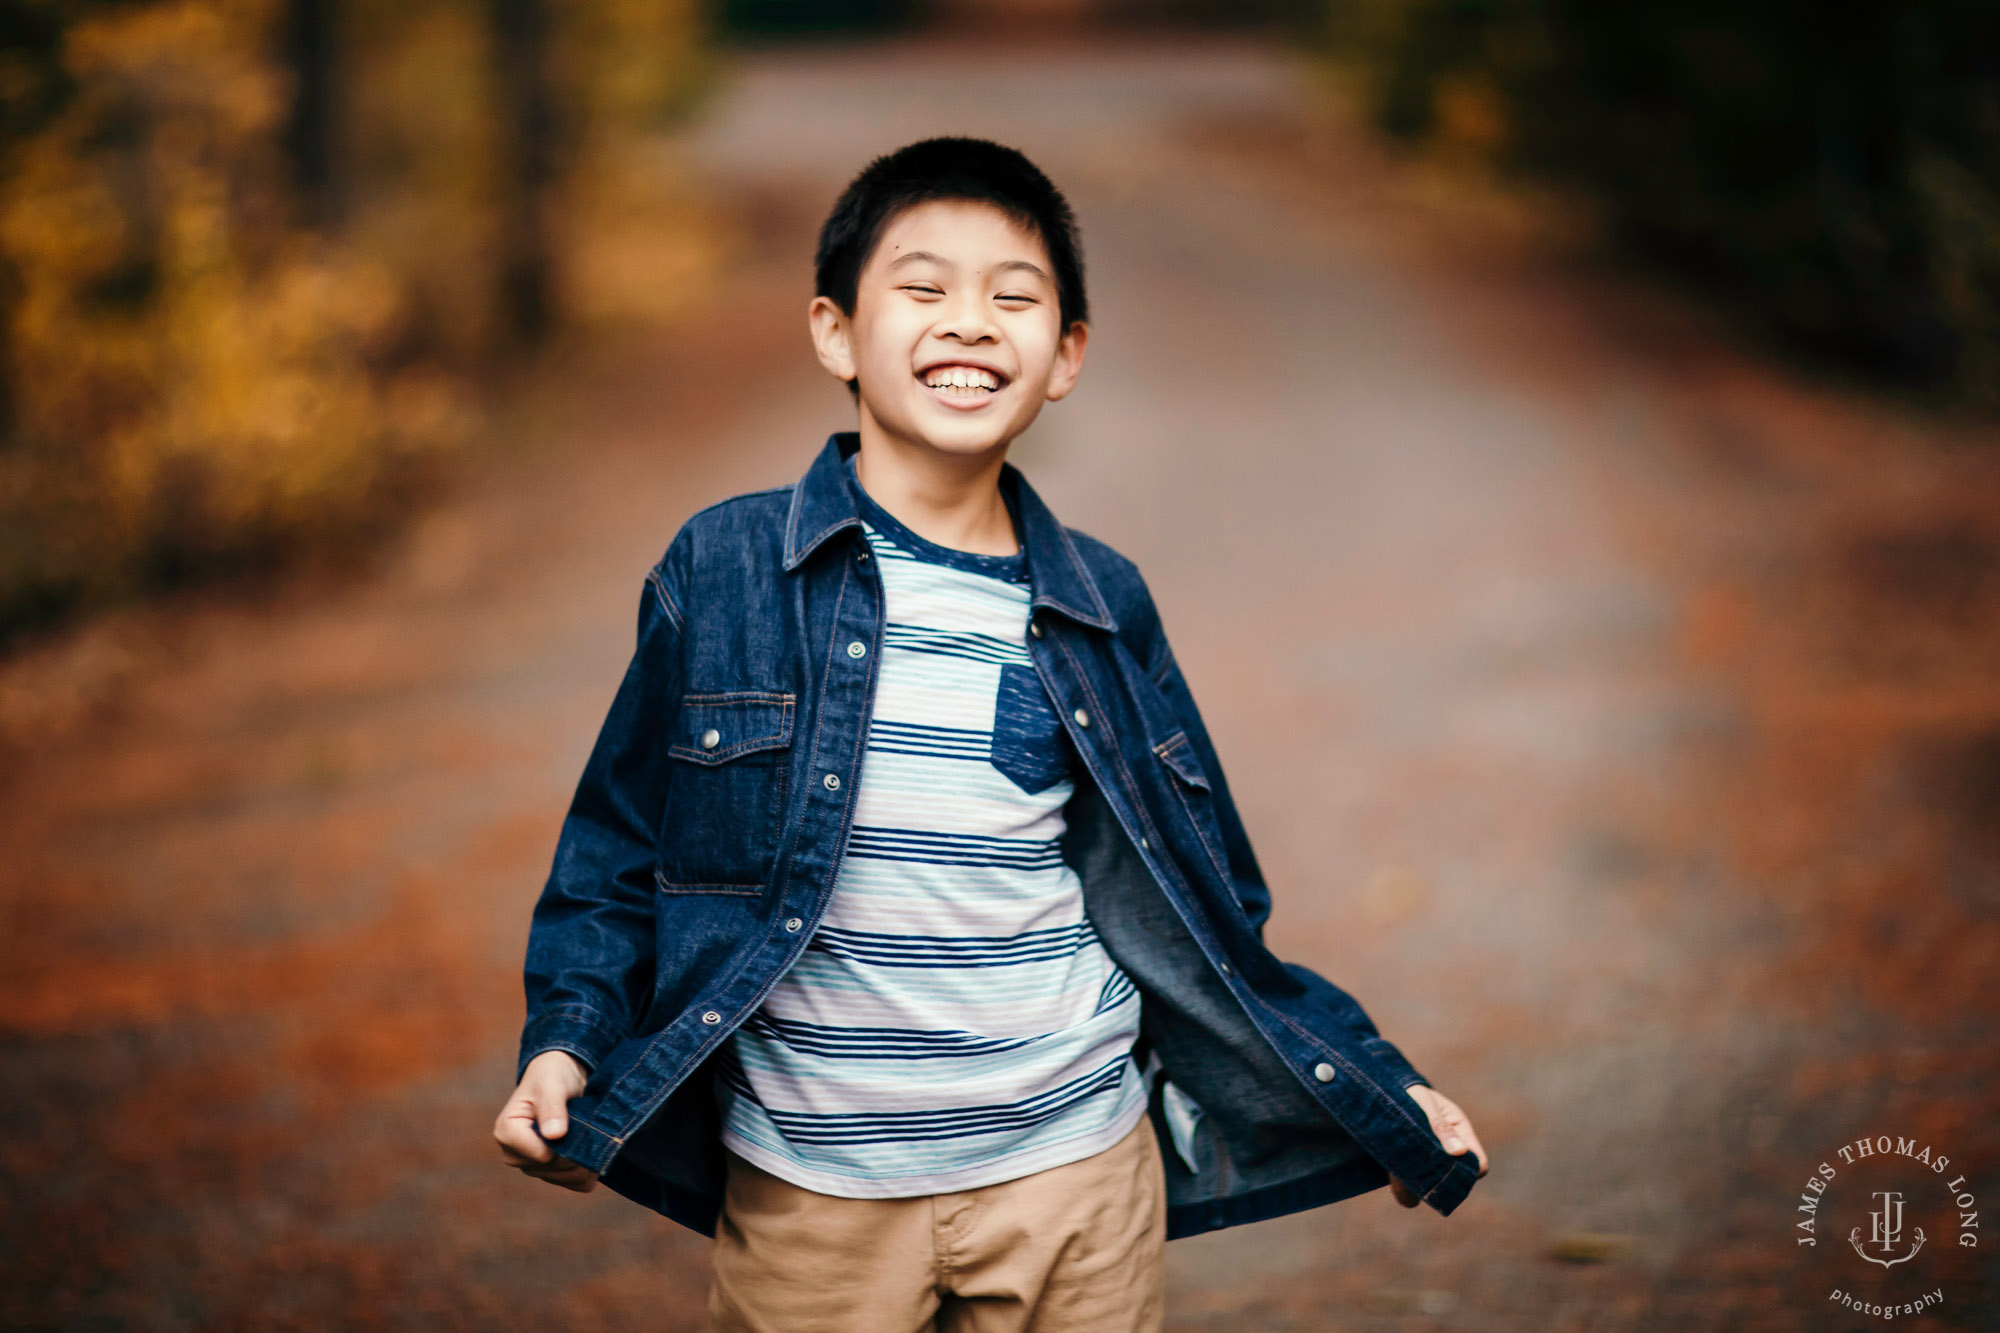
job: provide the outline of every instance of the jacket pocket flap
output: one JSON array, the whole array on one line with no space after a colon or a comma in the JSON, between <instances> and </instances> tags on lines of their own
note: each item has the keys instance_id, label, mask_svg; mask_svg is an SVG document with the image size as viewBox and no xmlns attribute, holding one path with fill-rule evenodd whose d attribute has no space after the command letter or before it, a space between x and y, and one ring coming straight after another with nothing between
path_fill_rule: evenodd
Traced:
<instances>
[{"instance_id":1,"label":"jacket pocket flap","mask_svg":"<svg viewBox=\"0 0 2000 1333\"><path fill-rule=\"evenodd\" d=\"M1173 735L1153 747L1158 757L1184 781L1193 786L1209 791L1210 784L1184 731L1176 731Z\"/></svg>"},{"instance_id":2,"label":"jacket pocket flap","mask_svg":"<svg viewBox=\"0 0 2000 1333\"><path fill-rule=\"evenodd\" d=\"M684 695L670 755L701 764L719 764L756 751L787 747L792 739L795 695L751 690Z\"/></svg>"}]
</instances>

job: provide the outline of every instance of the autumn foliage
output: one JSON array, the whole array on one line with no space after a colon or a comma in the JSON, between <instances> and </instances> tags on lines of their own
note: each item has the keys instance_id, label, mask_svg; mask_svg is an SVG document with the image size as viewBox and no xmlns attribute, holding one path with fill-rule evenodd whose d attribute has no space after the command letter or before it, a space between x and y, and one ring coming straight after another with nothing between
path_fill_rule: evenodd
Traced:
<instances>
[{"instance_id":1,"label":"autumn foliage","mask_svg":"<svg viewBox=\"0 0 2000 1333\"><path fill-rule=\"evenodd\" d=\"M187 579L350 546L390 522L440 458L479 435L482 373L672 273L694 240L674 182L648 166L637 145L697 92L703 69L695 5L675 0L579 0L558 7L496 0L361 0L345 5L276 0L184 0L145 4L7 4L0 100L0 640L72 612Z\"/></svg>"}]
</instances>

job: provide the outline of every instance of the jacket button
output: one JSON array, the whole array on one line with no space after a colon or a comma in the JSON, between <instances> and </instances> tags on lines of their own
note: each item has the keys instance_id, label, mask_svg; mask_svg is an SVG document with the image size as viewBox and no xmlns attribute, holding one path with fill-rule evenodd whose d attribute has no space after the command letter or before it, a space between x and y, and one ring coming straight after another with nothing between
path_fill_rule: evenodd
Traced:
<instances>
[{"instance_id":1,"label":"jacket button","mask_svg":"<svg viewBox=\"0 0 2000 1333\"><path fill-rule=\"evenodd\" d=\"M802 929L803 923L802 919L798 917L793 917L786 920L784 927L788 933L795 933Z\"/></svg>"},{"instance_id":2,"label":"jacket button","mask_svg":"<svg viewBox=\"0 0 2000 1333\"><path fill-rule=\"evenodd\" d=\"M1142 850L1150 850L1150 845L1149 840L1143 835L1138 842Z\"/></svg>"},{"instance_id":3,"label":"jacket button","mask_svg":"<svg viewBox=\"0 0 2000 1333\"><path fill-rule=\"evenodd\" d=\"M858 659L865 655L867 649L865 644L860 641L852 641L846 649L850 657Z\"/></svg>"},{"instance_id":4,"label":"jacket button","mask_svg":"<svg viewBox=\"0 0 2000 1333\"><path fill-rule=\"evenodd\" d=\"M719 1024L721 1021L721 1015L717 1012L712 1010L702 1013L701 1020L704 1024L711 1025Z\"/></svg>"},{"instance_id":5,"label":"jacket button","mask_svg":"<svg viewBox=\"0 0 2000 1333\"><path fill-rule=\"evenodd\" d=\"M1043 635L1043 631L1040 622L1031 620L1029 627L1030 633L1035 637L1040 639Z\"/></svg>"},{"instance_id":6,"label":"jacket button","mask_svg":"<svg viewBox=\"0 0 2000 1333\"><path fill-rule=\"evenodd\" d=\"M1332 1065L1323 1062L1316 1065L1312 1071L1315 1079L1323 1083L1329 1083L1335 1079L1336 1071Z\"/></svg>"},{"instance_id":7,"label":"jacket button","mask_svg":"<svg viewBox=\"0 0 2000 1333\"><path fill-rule=\"evenodd\" d=\"M711 728L702 733L699 744L705 749L714 749L719 742L720 738L719 731Z\"/></svg>"},{"instance_id":8,"label":"jacket button","mask_svg":"<svg viewBox=\"0 0 2000 1333\"><path fill-rule=\"evenodd\" d=\"M823 785L830 791L839 789L840 784L840 780L837 774L829 772L824 775L823 780Z\"/></svg>"},{"instance_id":9,"label":"jacket button","mask_svg":"<svg viewBox=\"0 0 2000 1333\"><path fill-rule=\"evenodd\" d=\"M1079 726L1088 727L1089 723L1089 716L1086 710L1080 707L1075 710L1073 715Z\"/></svg>"},{"instance_id":10,"label":"jacket button","mask_svg":"<svg viewBox=\"0 0 2000 1333\"><path fill-rule=\"evenodd\" d=\"M1225 977L1233 975L1233 968L1229 963L1225 962L1219 964L1219 972Z\"/></svg>"}]
</instances>

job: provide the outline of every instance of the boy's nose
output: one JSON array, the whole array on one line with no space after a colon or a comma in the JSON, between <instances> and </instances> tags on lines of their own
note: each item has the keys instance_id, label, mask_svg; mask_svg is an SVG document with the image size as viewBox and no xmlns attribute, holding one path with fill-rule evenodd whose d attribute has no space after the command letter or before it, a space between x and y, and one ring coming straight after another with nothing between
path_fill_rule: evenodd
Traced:
<instances>
[{"instance_id":1,"label":"boy's nose","mask_svg":"<svg viewBox=\"0 0 2000 1333\"><path fill-rule=\"evenodd\" d=\"M974 299L951 302L938 326L939 337L964 342L993 341L997 339L997 328L983 300Z\"/></svg>"}]
</instances>

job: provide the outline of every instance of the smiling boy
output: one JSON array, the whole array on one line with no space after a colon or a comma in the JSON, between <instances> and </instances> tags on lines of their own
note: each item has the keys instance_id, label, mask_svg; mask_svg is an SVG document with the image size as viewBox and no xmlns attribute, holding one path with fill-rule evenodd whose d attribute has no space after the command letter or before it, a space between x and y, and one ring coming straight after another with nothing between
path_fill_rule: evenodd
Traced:
<instances>
[{"instance_id":1,"label":"smiling boy","mask_svg":"<svg viewBox=\"0 0 2000 1333\"><path fill-rule=\"evenodd\" d=\"M980 139L932 139L876 160L847 189L822 229L809 325L820 362L855 393L859 430L832 436L800 483L726 500L691 517L646 579L636 651L579 786L531 929L519 1084L494 1129L508 1164L569 1189L609 1186L715 1238L711 1315L724 1329L1158 1329L1165 1239L1315 1206L1390 1183L1401 1202L1451 1212L1487 1164L1465 1114L1426 1084L1348 995L1262 948L1270 900L1216 757L1137 569L1105 544L1058 523L1006 457L1009 444L1076 385L1089 339L1082 262L1067 202L1024 156Z\"/></svg>"}]
</instances>

